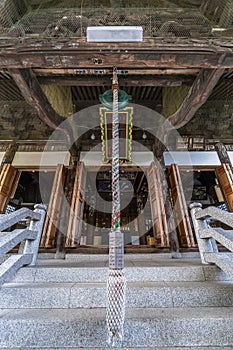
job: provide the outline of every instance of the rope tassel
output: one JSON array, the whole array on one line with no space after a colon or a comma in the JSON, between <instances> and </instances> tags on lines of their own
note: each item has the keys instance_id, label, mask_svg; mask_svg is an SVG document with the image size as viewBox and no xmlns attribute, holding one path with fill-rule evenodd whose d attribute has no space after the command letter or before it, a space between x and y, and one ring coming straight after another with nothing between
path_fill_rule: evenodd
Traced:
<instances>
[{"instance_id":1,"label":"rope tassel","mask_svg":"<svg viewBox=\"0 0 233 350\"><path fill-rule=\"evenodd\" d=\"M107 312L106 319L108 334L108 345L115 346L121 345L123 338L123 331L125 315L125 300L126 282L124 274L124 239L123 234L120 230L120 197L119 174L119 126L118 103L118 81L116 69L114 67L113 76L113 84L112 82L113 96L112 143L112 199L113 197L112 206L112 219L111 230L109 236L109 270L107 288Z\"/></svg>"},{"instance_id":2,"label":"rope tassel","mask_svg":"<svg viewBox=\"0 0 233 350\"><path fill-rule=\"evenodd\" d=\"M115 270L111 269L109 270L107 290L108 292L107 299L108 297L107 304L107 316L108 338L108 342L110 346L114 346L121 345L123 338L123 332L125 313L125 295L126 283L124 275L124 270L119 269Z\"/></svg>"}]
</instances>

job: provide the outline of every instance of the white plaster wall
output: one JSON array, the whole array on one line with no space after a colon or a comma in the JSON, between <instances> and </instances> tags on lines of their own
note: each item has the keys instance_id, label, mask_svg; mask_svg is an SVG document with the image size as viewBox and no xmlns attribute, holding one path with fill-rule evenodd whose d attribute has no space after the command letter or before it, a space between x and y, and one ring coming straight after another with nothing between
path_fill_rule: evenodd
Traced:
<instances>
[{"instance_id":1,"label":"white plaster wall","mask_svg":"<svg viewBox=\"0 0 233 350\"><path fill-rule=\"evenodd\" d=\"M13 166L25 166L23 167L29 166L27 167L34 166L38 167L51 166L55 166L58 164L63 164L67 166L69 165L70 156L70 152L16 152L15 156L12 163Z\"/></svg>"},{"instance_id":2,"label":"white plaster wall","mask_svg":"<svg viewBox=\"0 0 233 350\"><path fill-rule=\"evenodd\" d=\"M137 165L143 167L149 167L152 161L154 161L154 156L152 152L132 152L132 163L128 164L126 164L126 166L131 165ZM103 165L102 160L102 153L100 152L81 152L80 159L82 161L83 161L86 167L96 166L100 166L99 167Z\"/></svg>"},{"instance_id":3,"label":"white plaster wall","mask_svg":"<svg viewBox=\"0 0 233 350\"><path fill-rule=\"evenodd\" d=\"M164 160L165 166L169 166L174 163L181 166L217 166L221 165L219 158L216 152L215 151L191 152L177 152L173 151L175 152L164 152Z\"/></svg>"}]
</instances>

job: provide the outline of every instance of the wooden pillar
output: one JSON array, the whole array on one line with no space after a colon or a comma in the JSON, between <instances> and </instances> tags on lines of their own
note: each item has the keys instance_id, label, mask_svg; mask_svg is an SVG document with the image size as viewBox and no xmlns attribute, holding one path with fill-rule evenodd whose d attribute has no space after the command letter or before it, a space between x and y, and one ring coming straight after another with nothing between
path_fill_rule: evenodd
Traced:
<instances>
[{"instance_id":1,"label":"wooden pillar","mask_svg":"<svg viewBox=\"0 0 233 350\"><path fill-rule=\"evenodd\" d=\"M153 227L154 236L155 240L155 244L159 247L169 247L170 245L168 231L167 221L165 209L164 193L162 188L163 186L161 182L160 170L156 166L154 162L152 162L148 170L148 183L150 198Z\"/></svg>"},{"instance_id":2,"label":"wooden pillar","mask_svg":"<svg viewBox=\"0 0 233 350\"><path fill-rule=\"evenodd\" d=\"M172 208L171 197L170 192L168 187L167 186L165 205L165 210L167 219L168 229L169 238L170 246L170 251L173 252L178 252L179 250L179 242L177 233L176 228L175 220L174 215Z\"/></svg>"},{"instance_id":3,"label":"wooden pillar","mask_svg":"<svg viewBox=\"0 0 233 350\"><path fill-rule=\"evenodd\" d=\"M60 258L64 256L65 252L65 243L67 234L67 230L69 221L69 214L72 195L73 190L74 180L76 168L76 163L73 163L70 167L66 172L66 175L64 189L64 194L61 206L61 214L58 226L57 238L56 243L56 258Z\"/></svg>"},{"instance_id":4,"label":"wooden pillar","mask_svg":"<svg viewBox=\"0 0 233 350\"><path fill-rule=\"evenodd\" d=\"M227 164L222 164L221 166L216 168L216 174L224 196L227 207L230 212L233 212L233 173L231 168L229 164L225 163Z\"/></svg>"},{"instance_id":5,"label":"wooden pillar","mask_svg":"<svg viewBox=\"0 0 233 350\"><path fill-rule=\"evenodd\" d=\"M147 245L146 236L146 230L145 217L143 207L143 199L139 196L137 196L137 212L138 214L137 219L139 234L139 239L140 245Z\"/></svg>"},{"instance_id":6,"label":"wooden pillar","mask_svg":"<svg viewBox=\"0 0 233 350\"><path fill-rule=\"evenodd\" d=\"M175 214L177 227L179 232L180 240L182 246L187 247L191 247L195 246L194 235L192 229L187 205L184 194L183 187L181 179L178 165L172 164L169 168L168 172L171 189L172 196L173 200L173 209Z\"/></svg>"},{"instance_id":7,"label":"wooden pillar","mask_svg":"<svg viewBox=\"0 0 233 350\"><path fill-rule=\"evenodd\" d=\"M226 148L224 144L220 142L219 142L215 145L215 149L222 165L220 167L216 168L216 174L226 203L227 207L230 212L233 212L233 167Z\"/></svg>"},{"instance_id":8,"label":"wooden pillar","mask_svg":"<svg viewBox=\"0 0 233 350\"><path fill-rule=\"evenodd\" d=\"M84 204L85 191L86 179L86 172L85 167L83 162L78 162L76 168L75 178L74 183L71 202L68 227L66 241L66 247L75 247L80 244L80 240L82 228L82 223Z\"/></svg>"},{"instance_id":9,"label":"wooden pillar","mask_svg":"<svg viewBox=\"0 0 233 350\"><path fill-rule=\"evenodd\" d=\"M9 145L8 146L5 152L3 159L1 163L0 172L0 213L4 213L9 199L13 197L15 193L18 183L20 175L20 172L19 172L11 165L18 147L18 145L14 143Z\"/></svg>"},{"instance_id":10,"label":"wooden pillar","mask_svg":"<svg viewBox=\"0 0 233 350\"><path fill-rule=\"evenodd\" d=\"M168 233L170 245L170 251L173 252L178 252L179 250L179 242L176 227L174 215L172 208L171 194L170 193L168 186L163 186L162 184L161 188L163 193L163 197L165 198L164 203L166 219L168 227ZM165 145L158 140L156 140L153 148L153 152L155 156L159 162L162 169L164 168L163 158L163 154L166 149ZM165 176L164 172L160 172L160 182L163 184L167 183L167 180Z\"/></svg>"},{"instance_id":11,"label":"wooden pillar","mask_svg":"<svg viewBox=\"0 0 233 350\"><path fill-rule=\"evenodd\" d=\"M7 149L6 150L3 158L2 161L1 165L6 164L12 164L15 154L18 148L18 145L15 143L8 145Z\"/></svg>"},{"instance_id":12,"label":"wooden pillar","mask_svg":"<svg viewBox=\"0 0 233 350\"><path fill-rule=\"evenodd\" d=\"M215 145L215 149L217 153L220 160L221 164L229 164L230 167L232 172L233 172L233 167L231 161L227 152L227 150L224 144L220 142L219 142Z\"/></svg>"},{"instance_id":13,"label":"wooden pillar","mask_svg":"<svg viewBox=\"0 0 233 350\"><path fill-rule=\"evenodd\" d=\"M8 202L11 197L13 197L18 183L20 173L10 164L3 164L1 168L0 175L0 214L4 213Z\"/></svg>"},{"instance_id":14,"label":"wooden pillar","mask_svg":"<svg viewBox=\"0 0 233 350\"><path fill-rule=\"evenodd\" d=\"M89 245L93 245L94 243L94 234L96 218L96 214L94 213L90 213L90 211L89 210L88 224L87 229L86 233L87 231L87 243L85 244Z\"/></svg>"},{"instance_id":15,"label":"wooden pillar","mask_svg":"<svg viewBox=\"0 0 233 350\"><path fill-rule=\"evenodd\" d=\"M61 207L62 201L64 194L63 189L65 177L65 172L66 170L63 164L58 164L55 175L51 192L50 199L48 207L41 240L41 246L48 248L55 248L55 240L58 228L60 218L61 214Z\"/></svg>"}]
</instances>

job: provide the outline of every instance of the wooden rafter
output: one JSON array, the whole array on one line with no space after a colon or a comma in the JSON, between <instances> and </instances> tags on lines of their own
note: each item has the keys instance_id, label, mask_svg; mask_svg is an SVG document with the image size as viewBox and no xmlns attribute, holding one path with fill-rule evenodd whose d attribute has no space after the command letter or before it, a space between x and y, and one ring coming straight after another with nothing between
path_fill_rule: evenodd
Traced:
<instances>
[{"instance_id":1,"label":"wooden rafter","mask_svg":"<svg viewBox=\"0 0 233 350\"><path fill-rule=\"evenodd\" d=\"M43 91L36 77L31 69L10 69L9 72L20 90L27 103L36 110L40 119L53 129L58 128L63 131L66 137L69 144L72 144L73 135L72 130L68 124L64 129L61 125L66 119L60 115L54 110Z\"/></svg>"}]
</instances>

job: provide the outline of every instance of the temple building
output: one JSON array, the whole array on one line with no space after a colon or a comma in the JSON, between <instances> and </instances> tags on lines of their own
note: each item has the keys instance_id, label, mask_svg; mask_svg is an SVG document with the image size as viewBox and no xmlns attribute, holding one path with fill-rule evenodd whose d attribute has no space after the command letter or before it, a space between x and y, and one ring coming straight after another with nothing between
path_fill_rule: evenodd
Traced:
<instances>
[{"instance_id":1,"label":"temple building","mask_svg":"<svg viewBox=\"0 0 233 350\"><path fill-rule=\"evenodd\" d=\"M105 0L101 1L85 0L0 0L0 214L10 214L22 208L34 209L34 205L43 203L47 209L39 246L39 254L50 254L59 259L69 255L107 254L109 250L109 232L111 228L112 178L112 77L115 68L119 83L118 101L119 107L121 230L124 235L124 250L126 255L199 254L200 248L190 210L194 203L201 203L203 209L213 206L228 214L233 211L233 50L232 42L233 26L233 0L127 0L121 1ZM213 223L213 228L225 229L227 224ZM219 245L219 250L224 252L225 248ZM17 228L21 228L24 224L19 222Z\"/></svg>"},{"instance_id":2,"label":"temple building","mask_svg":"<svg viewBox=\"0 0 233 350\"><path fill-rule=\"evenodd\" d=\"M122 149L121 178L125 200L131 199L122 210L122 228L125 233L126 249L137 250L141 248L175 250L197 247L189 218L188 206L191 201L199 201L206 205L222 206L232 212L232 168L224 166L226 160L219 155L226 151L230 162L233 156L232 121L232 95L231 2L225 1L219 7L212 1L148 1L142 6L141 2L101 2L98 6L90 1L85 1L81 4L71 2L26 1L3 1L0 20L1 28L0 85L1 125L0 135L1 143L1 213L42 202L48 205L48 214L41 242L41 248L61 250L88 247L103 250L107 247L110 224L109 200L111 202L111 158L103 159L103 132L101 125L100 97L110 89L112 69L117 66L120 88L131 97L131 115L124 123L120 137L128 139ZM87 26L142 26L143 38L142 42L87 42ZM62 192L71 207L71 215L61 199ZM98 195L104 201L100 211L97 207ZM59 126L67 119L74 120L67 126ZM170 124L162 129L166 117ZM179 208L173 214L173 207L175 202ZM161 198L160 207L153 204ZM127 135L126 122L130 129ZM43 183L48 184L43 192ZM106 130L106 138L111 136Z\"/></svg>"}]
</instances>

